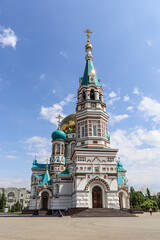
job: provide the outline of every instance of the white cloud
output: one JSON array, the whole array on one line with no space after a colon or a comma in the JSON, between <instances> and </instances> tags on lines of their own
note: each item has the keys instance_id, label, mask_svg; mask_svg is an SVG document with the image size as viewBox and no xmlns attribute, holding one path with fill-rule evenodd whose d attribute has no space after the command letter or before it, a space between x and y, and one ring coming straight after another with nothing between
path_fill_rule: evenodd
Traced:
<instances>
[{"instance_id":1,"label":"white cloud","mask_svg":"<svg viewBox=\"0 0 160 240\"><path fill-rule=\"evenodd\" d=\"M130 97L127 95L125 95L123 101L125 101L125 102L130 100Z\"/></svg>"},{"instance_id":2,"label":"white cloud","mask_svg":"<svg viewBox=\"0 0 160 240\"><path fill-rule=\"evenodd\" d=\"M56 92L55 88L54 90L53 88L52 93L55 94Z\"/></svg>"},{"instance_id":3,"label":"white cloud","mask_svg":"<svg viewBox=\"0 0 160 240\"><path fill-rule=\"evenodd\" d=\"M15 48L16 46L16 42L17 44L18 39L13 30L10 28L7 29L7 28L0 26L0 46L3 48L8 46L12 46L10 47Z\"/></svg>"},{"instance_id":4,"label":"white cloud","mask_svg":"<svg viewBox=\"0 0 160 240\"><path fill-rule=\"evenodd\" d=\"M51 155L51 140L47 138L35 136L33 137L26 139L28 140L22 141L22 142L27 150L27 155L33 156L34 159L35 155L36 155L37 160L45 163L47 158L49 159Z\"/></svg>"},{"instance_id":5,"label":"white cloud","mask_svg":"<svg viewBox=\"0 0 160 240\"><path fill-rule=\"evenodd\" d=\"M12 155L7 155L6 158L11 159L17 159L19 157Z\"/></svg>"},{"instance_id":6,"label":"white cloud","mask_svg":"<svg viewBox=\"0 0 160 240\"><path fill-rule=\"evenodd\" d=\"M23 187L28 189L29 191L30 189L30 179L28 178L7 178L3 179L0 179L0 186L3 188L14 187L21 188Z\"/></svg>"},{"instance_id":7,"label":"white cloud","mask_svg":"<svg viewBox=\"0 0 160 240\"><path fill-rule=\"evenodd\" d=\"M137 95L141 94L139 92L139 90L136 86L133 91L133 94Z\"/></svg>"},{"instance_id":8,"label":"white cloud","mask_svg":"<svg viewBox=\"0 0 160 240\"><path fill-rule=\"evenodd\" d=\"M100 85L104 88L107 88L107 85L104 83L103 83Z\"/></svg>"},{"instance_id":9,"label":"white cloud","mask_svg":"<svg viewBox=\"0 0 160 240\"><path fill-rule=\"evenodd\" d=\"M40 79L44 79L46 76L46 74L42 73L39 77Z\"/></svg>"},{"instance_id":10,"label":"white cloud","mask_svg":"<svg viewBox=\"0 0 160 240\"><path fill-rule=\"evenodd\" d=\"M113 98L117 96L117 94L113 91L109 93L108 97Z\"/></svg>"},{"instance_id":11,"label":"white cloud","mask_svg":"<svg viewBox=\"0 0 160 240\"><path fill-rule=\"evenodd\" d=\"M160 158L159 160L160 152L160 129L154 130L149 130L142 128L136 128L129 133L129 132L119 129L118 128L115 132L111 133L111 147L119 148L119 155L121 156L121 160L127 170L129 181L129 185L141 186L145 184L153 186L158 190L159 186L160 176L159 171L160 173Z\"/></svg>"},{"instance_id":12,"label":"white cloud","mask_svg":"<svg viewBox=\"0 0 160 240\"><path fill-rule=\"evenodd\" d=\"M157 123L160 121L160 103L155 100L148 97L143 97L142 100L138 106L139 111L143 112L145 117L148 118L148 117L152 117L152 120Z\"/></svg>"},{"instance_id":13,"label":"white cloud","mask_svg":"<svg viewBox=\"0 0 160 240\"><path fill-rule=\"evenodd\" d=\"M46 107L42 106L41 108L41 112L40 113L43 119L49 120L50 122L56 124L57 126L57 118L56 118L59 114L64 118L66 116L63 112L63 107L69 103L69 102L73 102L74 100L74 94L68 94L68 96L58 103L54 104L50 107Z\"/></svg>"},{"instance_id":14,"label":"white cloud","mask_svg":"<svg viewBox=\"0 0 160 240\"><path fill-rule=\"evenodd\" d=\"M132 106L128 106L127 109L128 111L132 111L134 107Z\"/></svg>"},{"instance_id":15,"label":"white cloud","mask_svg":"<svg viewBox=\"0 0 160 240\"><path fill-rule=\"evenodd\" d=\"M120 100L120 97L116 97L109 100L107 100L106 105L109 106L113 105L115 102Z\"/></svg>"},{"instance_id":16,"label":"white cloud","mask_svg":"<svg viewBox=\"0 0 160 240\"><path fill-rule=\"evenodd\" d=\"M66 58L68 58L68 54L64 51L60 51L60 55Z\"/></svg>"},{"instance_id":17,"label":"white cloud","mask_svg":"<svg viewBox=\"0 0 160 240\"><path fill-rule=\"evenodd\" d=\"M110 122L112 126L114 123L117 123L129 117L128 114L118 115L114 115L110 113L109 116L110 114Z\"/></svg>"},{"instance_id":18,"label":"white cloud","mask_svg":"<svg viewBox=\"0 0 160 240\"><path fill-rule=\"evenodd\" d=\"M151 40L147 40L147 44L150 48L152 45L152 41Z\"/></svg>"}]
</instances>

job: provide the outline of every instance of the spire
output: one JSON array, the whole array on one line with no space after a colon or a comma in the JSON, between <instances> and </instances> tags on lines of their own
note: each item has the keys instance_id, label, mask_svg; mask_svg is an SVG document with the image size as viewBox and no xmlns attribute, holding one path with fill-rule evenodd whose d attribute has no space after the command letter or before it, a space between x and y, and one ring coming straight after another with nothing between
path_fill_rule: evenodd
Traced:
<instances>
[{"instance_id":1,"label":"spire","mask_svg":"<svg viewBox=\"0 0 160 240\"><path fill-rule=\"evenodd\" d=\"M46 171L45 175L43 179L42 185L45 185L43 184L47 182L49 185L50 183L50 179L51 181L50 175L48 171L48 159L46 159L47 164L46 165Z\"/></svg>"},{"instance_id":2,"label":"spire","mask_svg":"<svg viewBox=\"0 0 160 240\"><path fill-rule=\"evenodd\" d=\"M90 35L88 34L93 33L88 29L85 31L84 32L86 33L87 39L87 43L85 47L85 49L86 53L87 53L85 58L86 60L86 64L83 77L82 79L81 86L86 85L88 85L93 84L99 87L100 86L100 82L98 78L97 77L96 72L94 68L92 60L93 60L92 51L92 45L90 43Z\"/></svg>"}]
</instances>

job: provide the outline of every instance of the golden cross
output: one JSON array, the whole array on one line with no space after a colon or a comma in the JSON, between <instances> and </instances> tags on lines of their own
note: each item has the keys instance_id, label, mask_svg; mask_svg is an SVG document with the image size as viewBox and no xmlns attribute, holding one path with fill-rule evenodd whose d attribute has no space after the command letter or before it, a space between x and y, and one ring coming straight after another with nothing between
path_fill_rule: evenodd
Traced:
<instances>
[{"instance_id":1,"label":"golden cross","mask_svg":"<svg viewBox=\"0 0 160 240\"><path fill-rule=\"evenodd\" d=\"M88 28L85 32L84 30L84 33L88 33L86 34L87 38L88 43L90 40L89 41L90 35L89 34L92 33Z\"/></svg>"},{"instance_id":2,"label":"golden cross","mask_svg":"<svg viewBox=\"0 0 160 240\"><path fill-rule=\"evenodd\" d=\"M63 118L60 114L56 117L58 120L58 129L60 129L60 119L64 119Z\"/></svg>"}]
</instances>

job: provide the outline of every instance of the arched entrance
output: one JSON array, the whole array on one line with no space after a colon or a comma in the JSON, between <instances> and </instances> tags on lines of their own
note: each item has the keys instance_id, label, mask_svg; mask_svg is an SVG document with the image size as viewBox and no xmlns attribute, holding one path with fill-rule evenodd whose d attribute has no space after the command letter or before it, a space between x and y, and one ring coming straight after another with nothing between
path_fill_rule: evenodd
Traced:
<instances>
[{"instance_id":1,"label":"arched entrance","mask_svg":"<svg viewBox=\"0 0 160 240\"><path fill-rule=\"evenodd\" d=\"M49 196L48 192L43 192L42 195L42 209L48 209L48 202Z\"/></svg>"},{"instance_id":2,"label":"arched entrance","mask_svg":"<svg viewBox=\"0 0 160 240\"><path fill-rule=\"evenodd\" d=\"M99 186L95 186L94 188L93 186L92 193L92 204L93 208L102 208L102 191L100 187Z\"/></svg>"},{"instance_id":3,"label":"arched entrance","mask_svg":"<svg viewBox=\"0 0 160 240\"><path fill-rule=\"evenodd\" d=\"M122 210L124 208L128 209L129 207L129 197L127 192L123 190L120 190L119 193L119 205Z\"/></svg>"}]
</instances>

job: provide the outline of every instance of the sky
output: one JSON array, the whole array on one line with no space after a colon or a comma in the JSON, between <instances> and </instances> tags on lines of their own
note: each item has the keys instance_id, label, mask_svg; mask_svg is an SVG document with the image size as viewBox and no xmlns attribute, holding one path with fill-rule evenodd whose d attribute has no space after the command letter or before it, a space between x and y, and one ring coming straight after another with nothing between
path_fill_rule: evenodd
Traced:
<instances>
[{"instance_id":1,"label":"sky","mask_svg":"<svg viewBox=\"0 0 160 240\"><path fill-rule=\"evenodd\" d=\"M59 113L64 117L75 112L77 90L79 86L79 77L83 76L85 64L85 51L86 37L83 31L88 28L92 31L91 40L93 48L93 63L104 92L104 101L107 105L106 110L109 116L108 128L111 136L111 147L119 149L118 156L127 172L129 186L133 186L136 190L148 187L155 193L160 191L160 96L159 92L160 86L160 0L136 0L132 1L124 0L91 0L30 0L26 1L16 0L0 0L0 7L0 187L25 187L30 188L31 166L36 154L38 162L45 162L51 153L51 134L57 127L57 121L56 117Z\"/></svg>"}]
</instances>

